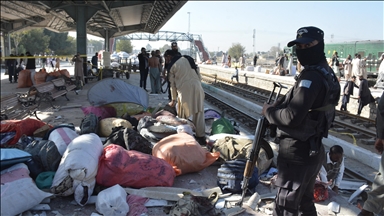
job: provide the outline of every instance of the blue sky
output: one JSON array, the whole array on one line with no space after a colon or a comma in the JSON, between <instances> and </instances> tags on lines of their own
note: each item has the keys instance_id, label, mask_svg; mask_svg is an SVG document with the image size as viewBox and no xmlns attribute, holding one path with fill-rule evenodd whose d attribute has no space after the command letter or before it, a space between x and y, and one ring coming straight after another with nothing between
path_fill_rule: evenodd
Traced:
<instances>
[{"instance_id":1,"label":"blue sky","mask_svg":"<svg viewBox=\"0 0 384 216\"><path fill-rule=\"evenodd\" d=\"M303 26L316 26L320 28L325 32L325 43L361 40L384 40L384 1L313 1L309 2L305 1L255 1L189 1L162 27L161 31L188 32L188 22L190 22L190 33L201 35L205 46L209 51L227 51L233 43L240 43L245 47L247 53L253 52L253 29L256 29L255 51L268 51L272 46L276 46L280 43L281 49L291 40L295 38L295 33L297 29ZM149 44L154 48L160 47L168 42L131 41L136 49ZM180 48L185 49L189 47L189 42L179 43ZM190 11L190 20L188 13Z\"/></svg>"}]
</instances>

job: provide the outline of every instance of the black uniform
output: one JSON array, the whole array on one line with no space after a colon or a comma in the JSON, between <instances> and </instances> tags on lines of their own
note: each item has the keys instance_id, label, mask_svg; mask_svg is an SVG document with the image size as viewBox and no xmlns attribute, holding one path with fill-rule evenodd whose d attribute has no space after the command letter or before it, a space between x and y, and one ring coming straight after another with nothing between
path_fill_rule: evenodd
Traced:
<instances>
[{"instance_id":1,"label":"black uniform","mask_svg":"<svg viewBox=\"0 0 384 216\"><path fill-rule=\"evenodd\" d=\"M317 175L325 158L325 154L323 146L321 142L323 136L328 135L324 128L325 122L320 123L319 119L324 115L318 111L309 111L321 107L322 107L325 99L326 87L323 81L323 76L315 69L308 69L300 73L296 82L292 89L288 92L280 105L269 108L266 112L266 117L269 122L277 126L277 135L280 139L280 143L277 167L279 171L276 184L279 188L276 198L276 204L275 215L298 215L298 210L305 215L317 215L315 207L312 201L313 197L314 183ZM318 147L319 153L314 156L309 156L311 141ZM322 61L319 65L329 71L331 71L326 61Z\"/></svg>"},{"instance_id":2,"label":"black uniform","mask_svg":"<svg viewBox=\"0 0 384 216\"><path fill-rule=\"evenodd\" d=\"M351 80L350 80L348 81L347 81L343 89L343 92L342 105L340 109L341 110L347 111L347 104L349 103L350 95L354 95L353 94L354 87L360 88Z\"/></svg>"},{"instance_id":3,"label":"black uniform","mask_svg":"<svg viewBox=\"0 0 384 216\"><path fill-rule=\"evenodd\" d=\"M8 70L9 80L11 84L12 82L12 77L14 78L14 82L17 82L18 77L16 71L16 66L17 62L16 59L8 59L6 62L6 63ZM11 57L13 57L12 55Z\"/></svg>"},{"instance_id":4,"label":"black uniform","mask_svg":"<svg viewBox=\"0 0 384 216\"><path fill-rule=\"evenodd\" d=\"M141 53L138 56L139 61L140 79L140 87L144 88L146 91L146 83L148 75L148 59L143 55L145 54Z\"/></svg>"}]
</instances>

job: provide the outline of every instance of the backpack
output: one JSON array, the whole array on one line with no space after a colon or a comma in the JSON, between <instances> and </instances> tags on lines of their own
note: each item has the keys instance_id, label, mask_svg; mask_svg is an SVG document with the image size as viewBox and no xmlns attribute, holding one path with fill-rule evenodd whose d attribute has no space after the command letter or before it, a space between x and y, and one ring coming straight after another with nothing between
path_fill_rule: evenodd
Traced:
<instances>
[{"instance_id":1,"label":"backpack","mask_svg":"<svg viewBox=\"0 0 384 216\"><path fill-rule=\"evenodd\" d=\"M320 119L323 115L323 119L319 121L325 120L325 124L324 125L325 127L323 131L324 132L323 136L327 138L328 132L328 131L331 127L334 120L335 114L335 108L339 102L341 89L340 84L334 72L330 67L328 72L326 69L319 66L311 66L307 69L313 69L322 75L323 79L323 82L326 88L326 92L325 99L324 98L323 106L309 111L319 111L325 114L320 116Z\"/></svg>"},{"instance_id":2,"label":"backpack","mask_svg":"<svg viewBox=\"0 0 384 216\"><path fill-rule=\"evenodd\" d=\"M244 159L241 159L237 160L227 161L218 169L217 178L217 182L218 186L222 189L222 191L233 193L239 193L242 191L242 187L241 183L243 180L244 172L246 164L246 160ZM248 188L251 189L255 188L259 182L258 175L258 169L255 165L252 176L249 181Z\"/></svg>"},{"instance_id":3,"label":"backpack","mask_svg":"<svg viewBox=\"0 0 384 216\"><path fill-rule=\"evenodd\" d=\"M97 133L98 131L99 124L99 120L97 116L93 113L90 113L86 115L85 118L82 119L80 126L80 135L84 134L93 133Z\"/></svg>"}]
</instances>

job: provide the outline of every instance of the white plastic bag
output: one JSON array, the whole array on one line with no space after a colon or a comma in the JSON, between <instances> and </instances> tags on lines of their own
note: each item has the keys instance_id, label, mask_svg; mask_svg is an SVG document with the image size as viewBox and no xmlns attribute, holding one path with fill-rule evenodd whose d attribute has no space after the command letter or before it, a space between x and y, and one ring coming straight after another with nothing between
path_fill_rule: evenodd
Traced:
<instances>
[{"instance_id":1,"label":"white plastic bag","mask_svg":"<svg viewBox=\"0 0 384 216\"><path fill-rule=\"evenodd\" d=\"M125 191L120 185L117 184L113 186L100 192L97 197L96 204L96 210L100 213L104 215L115 216L126 216L129 211L129 207L127 201L126 202L127 194Z\"/></svg>"}]
</instances>

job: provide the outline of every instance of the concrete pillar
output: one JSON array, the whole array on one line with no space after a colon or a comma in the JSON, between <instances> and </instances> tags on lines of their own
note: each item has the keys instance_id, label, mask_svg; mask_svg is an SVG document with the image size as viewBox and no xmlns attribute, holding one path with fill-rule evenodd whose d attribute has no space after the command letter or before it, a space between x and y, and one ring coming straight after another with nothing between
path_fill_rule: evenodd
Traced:
<instances>
[{"instance_id":1,"label":"concrete pillar","mask_svg":"<svg viewBox=\"0 0 384 216\"><path fill-rule=\"evenodd\" d=\"M108 52L110 51L109 48L110 41L109 32L107 28L105 31L105 36L104 40L105 40L104 46L104 50Z\"/></svg>"},{"instance_id":2,"label":"concrete pillar","mask_svg":"<svg viewBox=\"0 0 384 216\"><path fill-rule=\"evenodd\" d=\"M10 33L7 33L8 47L6 55L9 56L11 53L11 42Z\"/></svg>"}]
</instances>

